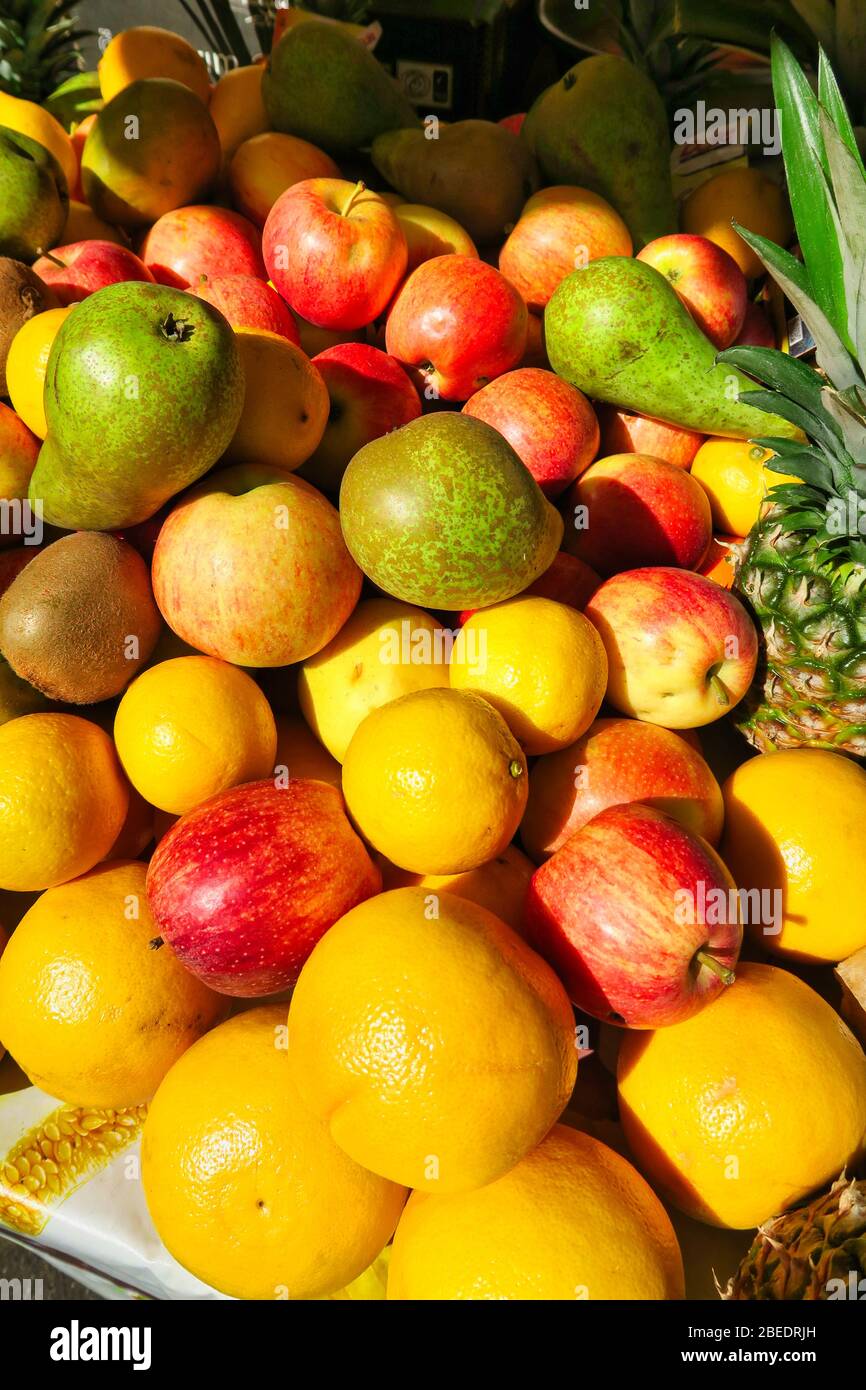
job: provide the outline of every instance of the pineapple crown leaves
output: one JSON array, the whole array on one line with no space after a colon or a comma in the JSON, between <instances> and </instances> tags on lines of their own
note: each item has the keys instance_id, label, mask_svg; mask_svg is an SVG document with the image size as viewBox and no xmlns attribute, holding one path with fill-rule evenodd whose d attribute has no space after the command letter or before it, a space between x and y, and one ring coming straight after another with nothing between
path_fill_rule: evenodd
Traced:
<instances>
[{"instance_id":1,"label":"pineapple crown leaves","mask_svg":"<svg viewBox=\"0 0 866 1390\"><path fill-rule=\"evenodd\" d=\"M0 89L13 95L38 101L49 93L64 76L80 70L82 64L78 46L81 40L90 36L90 31L78 28L78 21L75 13L79 0L3 0L0 4Z\"/></svg>"}]
</instances>

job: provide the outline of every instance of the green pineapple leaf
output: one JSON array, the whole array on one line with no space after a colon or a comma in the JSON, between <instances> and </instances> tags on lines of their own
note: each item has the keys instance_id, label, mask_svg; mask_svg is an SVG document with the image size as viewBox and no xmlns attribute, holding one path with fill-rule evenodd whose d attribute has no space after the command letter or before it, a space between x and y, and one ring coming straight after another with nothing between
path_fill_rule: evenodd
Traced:
<instances>
[{"instance_id":1,"label":"green pineapple leaf","mask_svg":"<svg viewBox=\"0 0 866 1390\"><path fill-rule=\"evenodd\" d=\"M833 125L859 164L862 175L866 179L866 174L848 111L825 50L823 42L819 49L818 82L818 97L820 105L827 113Z\"/></svg>"},{"instance_id":2,"label":"green pineapple leaf","mask_svg":"<svg viewBox=\"0 0 866 1390\"><path fill-rule=\"evenodd\" d=\"M716 358L721 363L733 365L756 380L794 401L820 419L824 408L822 398L822 380L814 370L799 360L772 349L750 346L728 348Z\"/></svg>"},{"instance_id":3,"label":"green pineapple leaf","mask_svg":"<svg viewBox=\"0 0 866 1390\"><path fill-rule=\"evenodd\" d=\"M843 393L835 392L829 388L824 388L821 393L824 410L837 425L848 453L854 459L866 458L866 417L859 399L861 393L856 389Z\"/></svg>"},{"instance_id":4,"label":"green pineapple leaf","mask_svg":"<svg viewBox=\"0 0 866 1390\"><path fill-rule=\"evenodd\" d=\"M858 293L866 264L866 182L860 161L854 157L845 141L833 126L827 113L822 109L820 113L821 131L831 173L833 196L830 204L843 257L843 274L848 310L848 332L851 341L855 346L862 370L866 364L866 342L857 342L858 324L862 309L858 299Z\"/></svg>"}]
</instances>

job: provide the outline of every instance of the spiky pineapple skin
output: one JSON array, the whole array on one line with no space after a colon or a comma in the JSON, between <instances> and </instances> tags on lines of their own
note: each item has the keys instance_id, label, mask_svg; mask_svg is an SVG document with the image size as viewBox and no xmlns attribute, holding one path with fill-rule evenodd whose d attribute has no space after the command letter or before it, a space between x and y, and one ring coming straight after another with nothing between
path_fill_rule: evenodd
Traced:
<instances>
[{"instance_id":1,"label":"spiky pineapple skin","mask_svg":"<svg viewBox=\"0 0 866 1390\"><path fill-rule=\"evenodd\" d=\"M763 652L755 687L745 703L737 726L759 751L805 747L832 749L866 759L866 565L850 562L841 565L817 556L811 535L786 528L787 508L770 504L741 547L736 564L735 588L751 609L763 633Z\"/></svg>"},{"instance_id":2,"label":"spiky pineapple skin","mask_svg":"<svg viewBox=\"0 0 866 1390\"><path fill-rule=\"evenodd\" d=\"M812 1202L774 1219L759 1230L752 1246L722 1295L727 1300L821 1301L848 1296L852 1281L855 1289L866 1274L866 1181L847 1181L843 1176L826 1192Z\"/></svg>"}]
</instances>

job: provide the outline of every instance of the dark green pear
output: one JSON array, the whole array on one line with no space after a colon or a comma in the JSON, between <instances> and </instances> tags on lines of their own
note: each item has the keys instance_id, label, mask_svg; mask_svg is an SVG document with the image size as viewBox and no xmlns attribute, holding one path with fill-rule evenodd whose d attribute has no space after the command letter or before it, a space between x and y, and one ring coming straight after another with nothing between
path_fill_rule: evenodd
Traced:
<instances>
[{"instance_id":1,"label":"dark green pear","mask_svg":"<svg viewBox=\"0 0 866 1390\"><path fill-rule=\"evenodd\" d=\"M365 46L335 25L311 22L291 27L279 41L268 60L261 88L267 114L275 130L303 138L334 154L346 154L368 146L382 132L401 127L420 125L417 115L393 79Z\"/></svg>"},{"instance_id":2,"label":"dark green pear","mask_svg":"<svg viewBox=\"0 0 866 1390\"><path fill-rule=\"evenodd\" d=\"M340 491L340 514L346 543L357 564L385 593L424 607L455 610L488 606L519 593L549 567L562 539L563 521L505 438L488 424L459 412L439 412L424 416L364 446L349 462Z\"/></svg>"},{"instance_id":3,"label":"dark green pear","mask_svg":"<svg viewBox=\"0 0 866 1390\"><path fill-rule=\"evenodd\" d=\"M716 349L697 326L666 277L643 261L624 257L609 257L590 262L585 268L572 273L559 284L545 309L544 328L547 355L556 373L594 399L702 433L745 439L757 436L799 437L791 423L739 402L738 393L756 388L745 376L726 365L715 365Z\"/></svg>"},{"instance_id":4,"label":"dark green pear","mask_svg":"<svg viewBox=\"0 0 866 1390\"><path fill-rule=\"evenodd\" d=\"M32 502L41 501L45 521L68 530L112 530L132 526L151 517L167 500L202 476L225 451L238 425L244 397L243 369L232 329L222 315L208 303L176 289L140 281L111 285L75 305L53 343L46 374L45 405L48 432L29 486Z\"/></svg>"},{"instance_id":5,"label":"dark green pear","mask_svg":"<svg viewBox=\"0 0 866 1390\"><path fill-rule=\"evenodd\" d=\"M30 264L41 254L58 244L65 226L69 203L66 179L56 159L45 147L30 137L0 125L0 254Z\"/></svg>"}]
</instances>

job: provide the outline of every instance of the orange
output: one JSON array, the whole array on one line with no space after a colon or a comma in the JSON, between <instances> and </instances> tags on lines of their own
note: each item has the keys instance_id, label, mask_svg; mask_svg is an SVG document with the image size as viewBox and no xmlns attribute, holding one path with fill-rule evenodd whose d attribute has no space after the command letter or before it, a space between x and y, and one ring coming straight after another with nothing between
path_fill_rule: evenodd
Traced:
<instances>
[{"instance_id":1,"label":"orange","mask_svg":"<svg viewBox=\"0 0 866 1390\"><path fill-rule=\"evenodd\" d=\"M343 764L343 789L348 809L364 837L397 866L421 874L454 874L474 869L499 855L514 836L526 805L528 779L525 756L501 715L487 701L473 693L437 688L411 692L371 712L359 725L350 742Z\"/></svg>"},{"instance_id":2,"label":"orange","mask_svg":"<svg viewBox=\"0 0 866 1390\"><path fill-rule=\"evenodd\" d=\"M508 1174L479 1190L447 1196L413 1193L399 1222L394 1241L388 1284L388 1300L534 1300L539 1301L680 1299L685 1295L682 1259L670 1219L655 1194L627 1160L587 1134L559 1125Z\"/></svg>"},{"instance_id":3,"label":"orange","mask_svg":"<svg viewBox=\"0 0 866 1390\"><path fill-rule=\"evenodd\" d=\"M346 913L321 939L304 965L291 1001L289 1017L289 1062L303 1100L328 1126L332 1139L360 1164L406 1186L439 1192L461 1191L491 1182L505 1173L542 1139L569 1101L577 1069L573 1016L565 991L549 966L491 912L452 894L415 887L383 893Z\"/></svg>"},{"instance_id":4,"label":"orange","mask_svg":"<svg viewBox=\"0 0 866 1390\"><path fill-rule=\"evenodd\" d=\"M285 1012L279 1005L249 1010L226 1022L193 1046L168 1073L151 1104L142 1139L142 1179L148 1207L158 1234L174 1257L188 1270L221 1292L240 1299L312 1299L335 1293L365 1272L389 1240L406 1197L404 1189L364 1170L331 1141L326 1125L301 1103L285 1051Z\"/></svg>"},{"instance_id":5,"label":"orange","mask_svg":"<svg viewBox=\"0 0 866 1390\"><path fill-rule=\"evenodd\" d=\"M205 62L192 46L177 34L160 27L143 25L128 28L116 33L106 48L98 64L99 83L103 98L107 102L135 81L147 78L164 78L180 82L194 92L205 105L209 102L211 89L210 79Z\"/></svg>"},{"instance_id":6,"label":"orange","mask_svg":"<svg viewBox=\"0 0 866 1390\"><path fill-rule=\"evenodd\" d=\"M236 432L223 458L224 463L264 464L287 471L295 470L314 452L323 435L330 409L329 396L322 376L303 351L281 335L267 331L238 328L236 338L246 379L246 392L243 410Z\"/></svg>"},{"instance_id":7,"label":"orange","mask_svg":"<svg viewBox=\"0 0 866 1390\"><path fill-rule=\"evenodd\" d=\"M698 570L700 574L718 584L723 588L730 590L734 585L736 561L736 548L742 544L743 538L732 535L715 535L712 540L710 547Z\"/></svg>"},{"instance_id":8,"label":"orange","mask_svg":"<svg viewBox=\"0 0 866 1390\"><path fill-rule=\"evenodd\" d=\"M94 723L70 714L36 713L15 718L0 726L0 888L23 892L56 886L89 870L111 850L127 815L129 793L111 738Z\"/></svg>"},{"instance_id":9,"label":"orange","mask_svg":"<svg viewBox=\"0 0 866 1390\"><path fill-rule=\"evenodd\" d=\"M16 333L10 345L6 365L7 391L14 410L33 433L43 440L47 433L43 396L49 355L55 338L63 322L73 310L74 306L45 310L26 321Z\"/></svg>"},{"instance_id":10,"label":"orange","mask_svg":"<svg viewBox=\"0 0 866 1390\"><path fill-rule=\"evenodd\" d=\"M425 611L386 596L361 601L335 638L324 648L301 665L298 683L299 704L309 725L331 754L342 763L354 732L369 713L412 691L449 686L448 648L444 640L447 630Z\"/></svg>"},{"instance_id":11,"label":"orange","mask_svg":"<svg viewBox=\"0 0 866 1390\"><path fill-rule=\"evenodd\" d=\"M238 144L233 153L229 167L229 185L234 206L262 228L271 209L284 190L299 182L312 178L341 178L340 170L331 157L316 146L295 135L266 131L262 133L251 132L251 137Z\"/></svg>"},{"instance_id":12,"label":"orange","mask_svg":"<svg viewBox=\"0 0 866 1390\"><path fill-rule=\"evenodd\" d=\"M39 440L12 409L0 402L0 499L9 501L26 499L31 475L35 467L40 445ZM12 544L20 537L20 533L16 538L13 527L0 531L0 546ZM22 512L22 522L26 519Z\"/></svg>"},{"instance_id":13,"label":"orange","mask_svg":"<svg viewBox=\"0 0 866 1390\"><path fill-rule=\"evenodd\" d=\"M499 711L527 755L545 754L567 746L585 732L595 718L605 694L608 674L607 656L602 640L592 623L573 607L542 597L518 597L474 613L464 624L451 656L450 675L452 689L472 692L485 698Z\"/></svg>"},{"instance_id":14,"label":"orange","mask_svg":"<svg viewBox=\"0 0 866 1390\"><path fill-rule=\"evenodd\" d=\"M231 69L223 75L212 89L209 106L210 114L216 125L224 158L230 158L240 144L268 130L269 122L261 94L261 87L264 65L257 63Z\"/></svg>"},{"instance_id":15,"label":"orange","mask_svg":"<svg viewBox=\"0 0 866 1390\"><path fill-rule=\"evenodd\" d=\"M524 933L524 907L527 889L536 866L513 844L509 844L497 857L474 869L450 875L419 875L398 868L380 856L379 860L383 875L383 885L386 890L407 887L422 887L430 893L450 893L483 907L498 917L520 935Z\"/></svg>"},{"instance_id":16,"label":"orange","mask_svg":"<svg viewBox=\"0 0 866 1390\"><path fill-rule=\"evenodd\" d=\"M768 469L765 465L774 456L773 452L747 441L719 438L705 440L698 450L691 467L691 474L701 485L708 497L715 529L733 536L746 536L758 520L769 490L776 485L798 481L790 475Z\"/></svg>"},{"instance_id":17,"label":"orange","mask_svg":"<svg viewBox=\"0 0 866 1390\"><path fill-rule=\"evenodd\" d=\"M866 872L866 772L857 763L829 750L801 749L761 754L745 763L729 776L722 789L725 806L725 832L720 850L739 887L751 894L755 904L746 916L754 937L762 948L778 955L816 963L838 963L866 945L866 915L863 910L861 885Z\"/></svg>"},{"instance_id":18,"label":"orange","mask_svg":"<svg viewBox=\"0 0 866 1390\"><path fill-rule=\"evenodd\" d=\"M208 798L235 785L268 777L273 773L277 741L274 717L266 698L250 675L229 663L202 654L165 660L141 673L124 692L115 716L114 735L120 760L133 786L157 809L182 815Z\"/></svg>"},{"instance_id":19,"label":"orange","mask_svg":"<svg viewBox=\"0 0 866 1390\"><path fill-rule=\"evenodd\" d=\"M167 946L162 945L145 894L146 866L138 861L102 865L74 881L44 892L21 920L0 962L0 1037L34 1085L70 1105L121 1108L149 1101L166 1072L186 1048L224 1015L228 1003L184 969Z\"/></svg>"},{"instance_id":20,"label":"orange","mask_svg":"<svg viewBox=\"0 0 866 1390\"><path fill-rule=\"evenodd\" d=\"M866 1055L833 1008L799 978L775 966L740 961L735 983L692 1019L648 1033L624 1032L619 1055L620 1113L632 1154L658 1193L689 1215L711 1224L745 1229L757 1226L831 1180L862 1155L866 1130Z\"/></svg>"},{"instance_id":21,"label":"orange","mask_svg":"<svg viewBox=\"0 0 866 1390\"><path fill-rule=\"evenodd\" d=\"M793 225L788 201L782 189L761 170L753 168L735 168L722 171L700 185L684 202L681 217L681 229L685 233L704 236L727 251L749 279L764 273L761 261L730 223L735 222L785 248L791 236Z\"/></svg>"},{"instance_id":22,"label":"orange","mask_svg":"<svg viewBox=\"0 0 866 1390\"><path fill-rule=\"evenodd\" d=\"M60 122L46 110L34 102L19 98L4 92L0 92L0 124L34 139L55 157L66 178L67 190L70 195L75 187L78 175L78 162L72 142Z\"/></svg>"}]
</instances>

